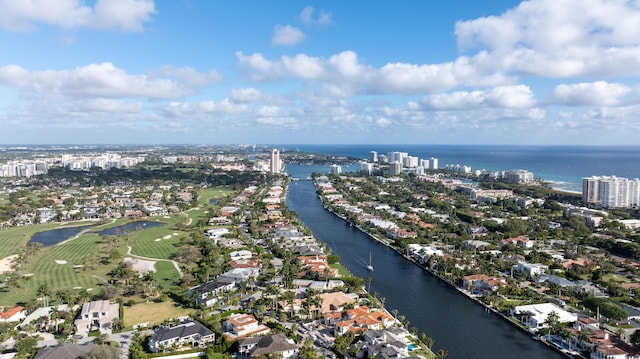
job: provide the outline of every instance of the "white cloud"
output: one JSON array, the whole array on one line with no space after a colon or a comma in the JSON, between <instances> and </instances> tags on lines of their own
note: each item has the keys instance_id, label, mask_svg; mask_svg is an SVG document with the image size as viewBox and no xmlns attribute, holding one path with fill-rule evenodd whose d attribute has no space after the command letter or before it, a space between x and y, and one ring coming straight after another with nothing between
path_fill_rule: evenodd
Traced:
<instances>
[{"instance_id":1,"label":"white cloud","mask_svg":"<svg viewBox=\"0 0 640 359\"><path fill-rule=\"evenodd\" d=\"M85 5L85 1L77 0L1 0L0 5L0 26L10 30L19 31L28 31L34 29L38 23L66 28L80 28L84 27L100 29L114 29L124 31L143 31L143 23L150 21L152 16L155 12L155 5L153 0L97 0L93 7Z\"/></svg>"},{"instance_id":2,"label":"white cloud","mask_svg":"<svg viewBox=\"0 0 640 359\"><path fill-rule=\"evenodd\" d=\"M146 75L131 75L116 67L112 63L106 62L99 64L92 64L70 70L51 70L35 72L30 72L20 66L12 65L0 67L0 84L31 92L72 97L141 98L178 98L192 93L220 78L215 71L207 73L199 73L190 68L181 69L168 67L162 71L177 79L162 78Z\"/></svg>"},{"instance_id":3,"label":"white cloud","mask_svg":"<svg viewBox=\"0 0 640 359\"><path fill-rule=\"evenodd\" d=\"M190 88L201 88L209 85L215 82L220 82L223 78L217 71L213 70L205 73L199 72L193 68L189 67L179 68L172 66L165 66L161 68L161 74L167 77L174 78L180 83L185 85Z\"/></svg>"},{"instance_id":4,"label":"white cloud","mask_svg":"<svg viewBox=\"0 0 640 359\"><path fill-rule=\"evenodd\" d=\"M283 25L276 25L274 29L274 35L272 40L272 44L275 45L293 46L303 41L305 37L304 33L300 29L293 27L289 25L281 26Z\"/></svg>"},{"instance_id":5,"label":"white cloud","mask_svg":"<svg viewBox=\"0 0 640 359\"><path fill-rule=\"evenodd\" d=\"M241 103L261 101L264 97L263 92L255 88L242 88L240 89L232 89L230 92L230 98L232 101Z\"/></svg>"},{"instance_id":6,"label":"white cloud","mask_svg":"<svg viewBox=\"0 0 640 359\"><path fill-rule=\"evenodd\" d=\"M272 61L267 59L260 53L245 55L241 52L236 53L239 65L247 77L253 80L263 82L275 81L287 78L314 82L324 85L328 91L337 96L347 96L357 94L398 94L409 95L442 91L459 86L498 85L513 82L509 78L496 74L485 76L477 72L467 58L462 57L453 62L433 65L422 65L402 63L390 63L378 68L359 63L357 55L354 51L344 51L327 59L300 54L293 57L283 56L278 60Z\"/></svg>"},{"instance_id":7,"label":"white cloud","mask_svg":"<svg viewBox=\"0 0 640 359\"><path fill-rule=\"evenodd\" d=\"M298 17L304 24L310 25L317 24L322 25L326 25L331 23L331 13L321 10L317 18L313 19L314 8L311 6L306 6L301 12Z\"/></svg>"},{"instance_id":8,"label":"white cloud","mask_svg":"<svg viewBox=\"0 0 640 359\"><path fill-rule=\"evenodd\" d=\"M620 104L620 98L630 93L632 89L623 84L617 83L610 83L603 81L597 81L590 83L564 84L556 86L553 93L553 97L555 101L561 104L571 106L616 106Z\"/></svg>"},{"instance_id":9,"label":"white cloud","mask_svg":"<svg viewBox=\"0 0 640 359\"><path fill-rule=\"evenodd\" d=\"M521 85L515 86L501 86L481 91L459 91L447 94L438 94L425 97L422 102L425 109L432 110L466 111L473 110L480 108L511 108L515 109L522 108L528 108L535 106L536 102L533 93L528 86ZM414 103L409 103L408 107L414 107Z\"/></svg>"},{"instance_id":10,"label":"white cloud","mask_svg":"<svg viewBox=\"0 0 640 359\"><path fill-rule=\"evenodd\" d=\"M276 127L295 128L299 128L299 122L297 119L290 117L262 117L255 120L259 124L266 125Z\"/></svg>"},{"instance_id":11,"label":"white cloud","mask_svg":"<svg viewBox=\"0 0 640 359\"><path fill-rule=\"evenodd\" d=\"M528 0L498 16L490 16L456 23L455 30L459 45L463 50L480 49L483 56L490 58L495 70L513 73L529 74L547 77L562 78L584 76L620 76L640 74L640 3L635 1L585 0Z\"/></svg>"}]
</instances>

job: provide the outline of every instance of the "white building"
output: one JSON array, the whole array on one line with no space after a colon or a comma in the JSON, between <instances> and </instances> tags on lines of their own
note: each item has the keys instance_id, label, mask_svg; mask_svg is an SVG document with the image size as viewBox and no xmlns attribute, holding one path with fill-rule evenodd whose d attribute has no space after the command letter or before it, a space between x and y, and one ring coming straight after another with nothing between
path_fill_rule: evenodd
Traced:
<instances>
[{"instance_id":1,"label":"white building","mask_svg":"<svg viewBox=\"0 0 640 359\"><path fill-rule=\"evenodd\" d=\"M419 161L418 157L412 156L405 156L407 157L403 157L402 163L404 168L414 168L418 166L419 162Z\"/></svg>"},{"instance_id":2,"label":"white building","mask_svg":"<svg viewBox=\"0 0 640 359\"><path fill-rule=\"evenodd\" d=\"M591 203L604 208L631 208L640 206L640 179L634 179L620 178L613 176L593 176L583 178L582 197L583 202Z\"/></svg>"},{"instance_id":3,"label":"white building","mask_svg":"<svg viewBox=\"0 0 640 359\"><path fill-rule=\"evenodd\" d=\"M389 174L393 176L399 175L402 174L402 168L403 170L402 162L396 161L394 161L389 163Z\"/></svg>"},{"instance_id":4,"label":"white building","mask_svg":"<svg viewBox=\"0 0 640 359\"><path fill-rule=\"evenodd\" d=\"M374 165L373 163L363 162L361 163L360 164L360 171L363 172L364 172L370 175L373 173Z\"/></svg>"},{"instance_id":5,"label":"white building","mask_svg":"<svg viewBox=\"0 0 640 359\"><path fill-rule=\"evenodd\" d=\"M282 167L280 157L280 153L278 149L273 149L272 151L271 149L270 162L270 172L276 174L280 173Z\"/></svg>"},{"instance_id":6,"label":"white building","mask_svg":"<svg viewBox=\"0 0 640 359\"><path fill-rule=\"evenodd\" d=\"M515 307L511 312L512 316L516 317L520 316L523 324L532 329L540 329L548 327L545 321L552 312L558 316L558 323L571 323L577 321L577 315L567 311L552 303L542 303L540 304L536 304L520 306Z\"/></svg>"},{"instance_id":7,"label":"white building","mask_svg":"<svg viewBox=\"0 0 640 359\"><path fill-rule=\"evenodd\" d=\"M333 163L330 167L330 173L333 174L341 174L342 172L342 166L334 164Z\"/></svg>"},{"instance_id":8,"label":"white building","mask_svg":"<svg viewBox=\"0 0 640 359\"><path fill-rule=\"evenodd\" d=\"M378 153L375 151L370 151L369 156L369 162L374 163L378 162Z\"/></svg>"},{"instance_id":9,"label":"white building","mask_svg":"<svg viewBox=\"0 0 640 359\"><path fill-rule=\"evenodd\" d=\"M534 174L526 170L520 169L515 170L509 170L504 172L503 177L506 181L516 183L528 183L533 182L534 178Z\"/></svg>"}]
</instances>

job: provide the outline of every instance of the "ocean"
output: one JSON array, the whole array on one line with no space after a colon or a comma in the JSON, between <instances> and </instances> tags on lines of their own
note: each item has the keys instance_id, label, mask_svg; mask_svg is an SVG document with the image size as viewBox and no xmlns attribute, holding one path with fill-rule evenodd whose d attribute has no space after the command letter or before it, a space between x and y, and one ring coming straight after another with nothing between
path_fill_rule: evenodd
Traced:
<instances>
[{"instance_id":1,"label":"ocean","mask_svg":"<svg viewBox=\"0 0 640 359\"><path fill-rule=\"evenodd\" d=\"M377 151L379 155L394 151L406 152L411 156L416 156L421 159L438 158L440 169L447 164L457 164L469 166L474 170L481 169L492 171L515 169L525 169L533 173L535 177L552 183L553 187L564 191L581 192L582 178L592 176L614 176L628 178L640 178L640 146L556 146L500 145L386 145L280 145L274 146L287 151L299 151L368 159L370 151ZM329 172L328 166L311 167L286 164L286 172L295 177L308 177L312 171L323 173ZM342 167L344 172L359 170L359 165Z\"/></svg>"}]
</instances>

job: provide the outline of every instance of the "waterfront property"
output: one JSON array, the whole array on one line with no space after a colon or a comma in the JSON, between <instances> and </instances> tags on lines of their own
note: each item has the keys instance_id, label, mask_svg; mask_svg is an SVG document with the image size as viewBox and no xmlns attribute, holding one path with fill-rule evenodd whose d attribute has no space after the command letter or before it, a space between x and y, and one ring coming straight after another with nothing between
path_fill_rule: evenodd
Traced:
<instances>
[{"instance_id":1,"label":"waterfront property","mask_svg":"<svg viewBox=\"0 0 640 359\"><path fill-rule=\"evenodd\" d=\"M514 317L519 318L524 325L531 329L540 329L548 327L548 318L553 312L557 317L557 323L572 323L578 320L576 313L569 312L552 303L540 303L542 304L537 304L518 306L512 309L511 313Z\"/></svg>"}]
</instances>

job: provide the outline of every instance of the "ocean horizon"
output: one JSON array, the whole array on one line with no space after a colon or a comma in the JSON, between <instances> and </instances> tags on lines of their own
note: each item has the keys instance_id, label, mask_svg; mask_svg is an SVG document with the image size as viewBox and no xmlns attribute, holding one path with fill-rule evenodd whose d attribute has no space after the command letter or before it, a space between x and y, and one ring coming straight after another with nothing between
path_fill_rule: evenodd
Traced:
<instances>
[{"instance_id":1,"label":"ocean horizon","mask_svg":"<svg viewBox=\"0 0 640 359\"><path fill-rule=\"evenodd\" d=\"M469 166L474 170L483 169L491 171L498 171L514 169L524 169L533 173L535 178L551 183L552 187L560 190L580 193L582 189L582 178L593 176L615 176L625 178L640 178L640 146L621 145L617 146L533 145L457 145L377 144L331 145L290 144L286 145L271 145L286 151L295 151L319 153L335 156L347 156L367 160L371 151L377 151L379 155L394 151L406 152L411 156L427 159L431 157L438 158L440 169L449 164L457 164ZM312 169L306 169L293 165L287 164L287 173L295 177L307 177L312 172L328 173L329 166L318 166ZM358 171L359 165L342 167L344 172Z\"/></svg>"}]
</instances>

